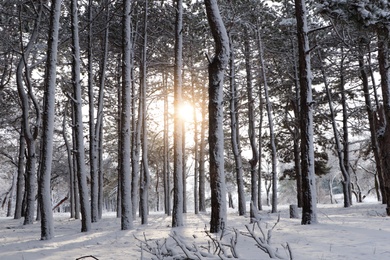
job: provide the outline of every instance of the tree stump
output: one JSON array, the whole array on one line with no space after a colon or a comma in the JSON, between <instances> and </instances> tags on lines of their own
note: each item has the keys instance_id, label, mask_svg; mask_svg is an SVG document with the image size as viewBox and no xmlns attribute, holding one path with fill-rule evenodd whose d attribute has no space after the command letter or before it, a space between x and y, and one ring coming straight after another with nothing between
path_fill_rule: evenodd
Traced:
<instances>
[{"instance_id":1,"label":"tree stump","mask_svg":"<svg viewBox=\"0 0 390 260\"><path fill-rule=\"evenodd\" d=\"M298 207L297 205L293 204L291 204L289 208L290 210L290 218L299 218Z\"/></svg>"}]
</instances>

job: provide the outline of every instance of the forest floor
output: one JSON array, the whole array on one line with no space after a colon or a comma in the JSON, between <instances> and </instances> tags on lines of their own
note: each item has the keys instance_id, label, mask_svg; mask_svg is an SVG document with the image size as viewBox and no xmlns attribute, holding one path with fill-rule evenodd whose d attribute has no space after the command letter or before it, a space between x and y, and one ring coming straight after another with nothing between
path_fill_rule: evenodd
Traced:
<instances>
[{"instance_id":1,"label":"forest floor","mask_svg":"<svg viewBox=\"0 0 390 260\"><path fill-rule=\"evenodd\" d=\"M107 212L99 222L92 225L92 231L85 233L80 233L81 224L80 220L70 219L68 213L55 213L55 238L49 241L40 241L40 223L23 226L23 220L15 220L11 218L0 217L0 259L5 260L23 259L27 260L78 259L120 260L151 259L152 255L141 249L141 240L147 239L149 245L156 245L156 240L162 242L167 238L166 244L180 252L170 235L174 230L189 247L195 244L204 251L208 247L210 239L206 236L205 227L208 227L209 214L205 213L196 215L192 213L185 214L185 227L171 229L171 217L166 216L162 213L150 213L148 225L141 225L138 218L134 223L134 229L129 231L120 231L120 219L116 218L114 213ZM280 220L272 232L272 248L278 248L280 254L287 257L286 242L290 246L294 259L299 260L341 259L346 260L373 260L390 259L390 217L385 217L385 205L373 201L356 204L349 208L343 208L342 204L324 205L318 205L318 216L319 224L302 226L299 219L290 219L288 206L279 206L280 214L269 214L268 208L260 213L261 219L261 225L265 231L273 227L280 215ZM236 249L240 259L248 260L253 259L269 259L268 255L255 246L254 240L250 237L244 235L250 217L239 217L235 210L230 209L229 212L225 239L234 235L233 228L237 229L239 234Z\"/></svg>"}]
</instances>

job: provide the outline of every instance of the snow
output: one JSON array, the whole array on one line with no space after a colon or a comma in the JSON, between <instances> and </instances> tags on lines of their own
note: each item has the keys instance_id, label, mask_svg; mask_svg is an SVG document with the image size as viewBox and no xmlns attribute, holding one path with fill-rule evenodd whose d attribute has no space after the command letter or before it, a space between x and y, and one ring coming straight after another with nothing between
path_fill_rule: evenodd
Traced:
<instances>
[{"instance_id":1,"label":"snow","mask_svg":"<svg viewBox=\"0 0 390 260\"><path fill-rule=\"evenodd\" d=\"M106 212L98 223L93 223L91 231L86 233L80 233L80 220L69 219L69 213L55 213L55 237L50 241L39 241L40 227L38 223L31 225L22 226L23 220L0 217L0 259L12 260L21 259L51 259L74 259L84 256L92 255L99 259L141 259L140 243L135 236L143 241L143 234L152 245L154 243L150 240L168 238L174 229L190 246L195 242L198 246L207 245L204 230L210 219L209 213L196 215L192 213L184 214L184 227L170 228L171 218L159 212L150 214L150 224L141 226L138 218L134 223L135 230L120 231L120 219L116 218L116 213ZM311 225L300 225L300 219L289 219L289 205L280 206L280 221L272 232L272 247L278 247L280 253L285 254L285 249L281 246L288 242L292 250L294 259L304 260L321 259L355 259L374 259L378 260L390 259L390 250L388 246L388 240L390 236L390 217L385 217L385 205L372 201L361 203L348 208L343 208L341 204L326 205L322 204L318 205L318 216L319 224ZM254 246L254 239L239 234L237 248L241 259L268 259L267 255ZM249 223L249 217L240 217L235 210L230 209L227 223L228 229L234 227L243 232L247 229L243 226ZM278 214L270 214L267 210L260 212L263 228L267 224L270 229L278 218ZM143 259L151 259L151 255L143 251ZM170 237L167 243L173 246L174 242Z\"/></svg>"}]
</instances>

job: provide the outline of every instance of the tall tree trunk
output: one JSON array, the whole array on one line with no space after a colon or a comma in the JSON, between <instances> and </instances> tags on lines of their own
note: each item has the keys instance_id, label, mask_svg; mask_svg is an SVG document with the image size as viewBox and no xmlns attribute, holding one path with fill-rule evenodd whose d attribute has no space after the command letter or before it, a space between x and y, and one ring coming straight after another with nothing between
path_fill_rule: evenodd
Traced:
<instances>
[{"instance_id":1,"label":"tall tree trunk","mask_svg":"<svg viewBox=\"0 0 390 260\"><path fill-rule=\"evenodd\" d=\"M365 53L363 44L364 40L361 40L359 44L359 54L358 58L359 62L360 77L361 77L366 109L367 111L370 130L371 134L370 138L371 142L371 146L373 151L376 164L376 169L379 182L380 189L382 194L382 198L384 197L385 191L383 187L384 183L383 173L382 168L382 163L380 154L380 150L378 142L377 130L376 123L376 116L371 102L369 85L368 78L367 65L366 67L365 62L364 53ZM375 84L374 87L375 89Z\"/></svg>"},{"instance_id":2,"label":"tall tree trunk","mask_svg":"<svg viewBox=\"0 0 390 260\"><path fill-rule=\"evenodd\" d=\"M97 140L98 166L98 218L101 219L102 217L104 199L103 180L103 121L104 93L107 65L109 33L109 24L110 16L109 2L108 0L104 3L106 3L106 12L105 17L106 27L105 27L102 50L102 57L100 65L100 77L99 86L98 105L96 123L95 127Z\"/></svg>"},{"instance_id":3,"label":"tall tree trunk","mask_svg":"<svg viewBox=\"0 0 390 260\"><path fill-rule=\"evenodd\" d=\"M167 77L163 73L164 91L164 138L163 136L164 142L164 149L163 156L164 156L163 160L164 160L163 164L164 170L163 168L164 184L164 204L165 212L169 217L171 214L171 204L170 189L169 158L169 149L168 120L168 86L166 81Z\"/></svg>"},{"instance_id":4,"label":"tall tree trunk","mask_svg":"<svg viewBox=\"0 0 390 260\"><path fill-rule=\"evenodd\" d=\"M390 76L389 47L390 42L389 37L390 32L388 27L385 25L378 25L377 31L378 41L378 56L379 70L381 78L381 85L383 100L384 120L382 120L382 124L381 129L378 129L380 133L378 140L380 145L380 149L382 158L382 162L384 181L384 186L385 194L382 195L386 197L387 206L386 211L388 216L390 216L390 148Z\"/></svg>"},{"instance_id":5,"label":"tall tree trunk","mask_svg":"<svg viewBox=\"0 0 390 260\"><path fill-rule=\"evenodd\" d=\"M224 144L223 121L223 94L224 72L229 60L229 40L216 0L205 0L206 9L208 22L215 42L215 55L208 67L209 77L209 135L210 171L211 205L212 209L211 213L210 230L211 233L217 233L224 229L227 220L226 203L226 191L224 167Z\"/></svg>"},{"instance_id":6,"label":"tall tree trunk","mask_svg":"<svg viewBox=\"0 0 390 260\"><path fill-rule=\"evenodd\" d=\"M206 212L205 185L206 179L205 174L205 157L206 141L205 137L206 133L206 124L207 126L206 117L207 110L206 107L206 99L207 92L205 88L202 88L202 99L201 112L202 116L201 121L200 138L199 149L199 211L202 212Z\"/></svg>"},{"instance_id":7,"label":"tall tree trunk","mask_svg":"<svg viewBox=\"0 0 390 260\"><path fill-rule=\"evenodd\" d=\"M67 155L68 168L69 176L69 191L70 211L70 218L74 218L75 216L75 199L74 180L74 171L72 157L72 151L71 146L69 142L67 132L66 125L69 107L69 104L70 100L68 100L65 105L63 117L62 130L63 128L62 133L66 149Z\"/></svg>"},{"instance_id":8,"label":"tall tree trunk","mask_svg":"<svg viewBox=\"0 0 390 260\"><path fill-rule=\"evenodd\" d=\"M234 43L232 37L230 37L230 58L229 62L230 76L230 118L231 140L232 150L235 162L235 168L237 188L238 198L238 207L239 215L241 216L246 214L246 204L244 187L242 159L240 151L239 126L238 128L238 101L236 85L235 78L235 68Z\"/></svg>"},{"instance_id":9,"label":"tall tree trunk","mask_svg":"<svg viewBox=\"0 0 390 260\"><path fill-rule=\"evenodd\" d=\"M50 240L54 235L54 227L52 207L51 196L51 187L50 183L51 179L51 171L53 152L55 109L56 72L58 47L61 10L61 0L53 0L51 8L50 27L48 41L48 55L46 63L46 67L44 85L45 87L43 117L42 155L40 170L39 195L38 193L41 211L41 240Z\"/></svg>"},{"instance_id":10,"label":"tall tree trunk","mask_svg":"<svg viewBox=\"0 0 390 260\"><path fill-rule=\"evenodd\" d=\"M73 184L75 199L75 219L80 219L80 209L81 205L80 204L79 183L78 179L79 173L78 175L77 158L77 151L72 153L72 157L73 171L73 178L74 182ZM77 148L76 143L76 128L72 127L72 145L73 149L72 149L74 152ZM71 110L72 112L72 124L70 125L75 126L76 122L75 109L74 103Z\"/></svg>"},{"instance_id":11,"label":"tall tree trunk","mask_svg":"<svg viewBox=\"0 0 390 260\"><path fill-rule=\"evenodd\" d=\"M278 181L277 166L277 155L275 139L275 134L273 126L272 106L269 97L268 83L267 78L266 71L266 67L264 59L264 51L260 32L259 31L258 36L259 53L260 58L261 70L263 80L264 88L264 93L266 104L270 134L271 156L272 181L272 214L277 212L278 197L277 196L278 189L277 188Z\"/></svg>"},{"instance_id":12,"label":"tall tree trunk","mask_svg":"<svg viewBox=\"0 0 390 260\"><path fill-rule=\"evenodd\" d=\"M141 68L141 78L140 103L142 114L141 122L142 128L142 179L140 185L140 206L141 224L148 224L148 193L150 182L150 178L148 160L148 136L146 120L147 116L146 112L146 101L147 79L147 45L148 9L148 0L145 0L144 28L143 40L143 44Z\"/></svg>"},{"instance_id":13,"label":"tall tree trunk","mask_svg":"<svg viewBox=\"0 0 390 260\"><path fill-rule=\"evenodd\" d=\"M297 24L297 31L299 54L299 68L301 112L301 157L302 179L302 192L303 196L302 207L302 224L312 224L317 223L317 205L315 180L314 159L313 124L313 119L314 101L312 95L312 80L310 54L310 50L308 36L307 12L305 4L305 0L295 0L295 8Z\"/></svg>"},{"instance_id":14,"label":"tall tree trunk","mask_svg":"<svg viewBox=\"0 0 390 260\"><path fill-rule=\"evenodd\" d=\"M22 128L20 134L19 142L18 163L18 175L17 179L16 196L14 219L19 219L22 217L23 207L23 202L25 179L25 155L26 143L25 143L23 127Z\"/></svg>"},{"instance_id":15,"label":"tall tree trunk","mask_svg":"<svg viewBox=\"0 0 390 260\"><path fill-rule=\"evenodd\" d=\"M38 36L42 13L42 4L39 3L37 17L34 24L34 28L26 47L23 46L21 9L19 12L20 26L20 33L21 51L22 55L18 63L16 74L16 80L19 97L21 101L22 111L22 130L24 131L24 135L27 147L26 166L26 180L25 184L26 200L26 208L24 221L24 225L33 223L34 218L36 191L36 163L37 159L36 148L36 141L39 134L40 118L40 110L39 105L32 91L32 83L30 79L30 74L27 62L30 53L35 44ZM34 106L35 112L35 118L34 127L30 123L30 98ZM24 82L26 82L28 93L25 93Z\"/></svg>"},{"instance_id":16,"label":"tall tree trunk","mask_svg":"<svg viewBox=\"0 0 390 260\"><path fill-rule=\"evenodd\" d=\"M321 70L326 91L327 95L330 112L333 131L335 142L335 147L337 154L339 162L339 166L343 177L343 185L344 203L344 207L351 207L350 188L350 176L345 165L345 157L344 159L345 154L343 148L341 144L337 127L335 115L331 93L329 87L328 82L325 71L322 64L323 62L321 56L319 52L319 57L321 64Z\"/></svg>"},{"instance_id":17,"label":"tall tree trunk","mask_svg":"<svg viewBox=\"0 0 390 260\"><path fill-rule=\"evenodd\" d=\"M95 128L95 119L94 96L93 63L93 43L92 45L93 37L93 16L92 18L93 5L92 0L88 0L88 47L87 51L88 61L88 88L89 110L89 153L90 165L91 195L91 222L98 222L98 192L99 188L98 183L98 168L97 139Z\"/></svg>"},{"instance_id":18,"label":"tall tree trunk","mask_svg":"<svg viewBox=\"0 0 390 260\"><path fill-rule=\"evenodd\" d=\"M72 56L73 60L72 69L74 98L75 118L75 148L77 160L78 181L82 221L81 232L88 232L91 228L91 211L89 201L88 190L85 161L85 154L83 132L83 124L82 105L81 88L80 65L81 60L80 55L78 20L78 13L77 0L71 0L72 40Z\"/></svg>"},{"instance_id":19,"label":"tall tree trunk","mask_svg":"<svg viewBox=\"0 0 390 260\"><path fill-rule=\"evenodd\" d=\"M176 12L175 35L175 54L174 77L174 107L175 111L174 116L174 176L174 200L173 204L172 227L183 226L184 222L183 221L183 159L182 128L182 124L179 112L182 101L182 40L183 13L182 0L176 0Z\"/></svg>"},{"instance_id":20,"label":"tall tree trunk","mask_svg":"<svg viewBox=\"0 0 390 260\"><path fill-rule=\"evenodd\" d=\"M199 214L199 198L198 194L199 180L199 150L198 152L199 146L199 145L198 122L196 109L195 84L195 76L193 72L191 71L192 102L193 106L194 133L194 185L194 189L193 187L194 195L194 212L195 214ZM193 64L191 64L191 67L193 67Z\"/></svg>"},{"instance_id":21,"label":"tall tree trunk","mask_svg":"<svg viewBox=\"0 0 390 260\"><path fill-rule=\"evenodd\" d=\"M132 0L123 0L123 20L122 24L123 28L122 43L123 52L122 63L122 98L120 134L120 139L121 143L119 159L120 161L121 207L121 230L133 229L133 219L131 194L132 188L130 155L131 157L131 101L132 73L131 75L132 67L132 56L131 54L132 50L131 20Z\"/></svg>"},{"instance_id":22,"label":"tall tree trunk","mask_svg":"<svg viewBox=\"0 0 390 260\"><path fill-rule=\"evenodd\" d=\"M256 138L255 125L254 99L253 96L252 72L250 57L251 52L251 48L249 40L249 34L246 30L245 35L244 46L244 50L246 73L246 86L248 102L248 135L250 143L252 153L252 157L249 161L250 166L251 186L251 202L256 203L258 199L257 196L258 189L257 188L257 174L256 169L258 161L258 154Z\"/></svg>"}]
</instances>

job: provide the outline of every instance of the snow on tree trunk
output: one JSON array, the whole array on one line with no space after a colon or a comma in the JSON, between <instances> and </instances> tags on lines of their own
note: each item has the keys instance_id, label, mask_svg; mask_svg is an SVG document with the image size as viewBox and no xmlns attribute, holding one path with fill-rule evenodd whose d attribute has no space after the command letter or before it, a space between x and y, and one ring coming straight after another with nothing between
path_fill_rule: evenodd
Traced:
<instances>
[{"instance_id":1,"label":"snow on tree trunk","mask_svg":"<svg viewBox=\"0 0 390 260\"><path fill-rule=\"evenodd\" d=\"M174 196L172 220L172 226L174 227L183 226L184 222L183 221L183 162L182 127L183 127L179 113L180 106L182 102L182 40L183 13L182 0L176 0L176 12L175 35L175 54L174 77L174 107L175 111L174 116L174 176Z\"/></svg>"},{"instance_id":2,"label":"snow on tree trunk","mask_svg":"<svg viewBox=\"0 0 390 260\"><path fill-rule=\"evenodd\" d=\"M261 68L261 73L263 81L264 87L264 94L266 103L266 107L269 125L270 134L271 156L272 181L272 213L276 213L277 211L278 198L277 196L278 190L277 186L278 182L277 165L277 153L275 139L275 134L273 125L273 121L272 106L269 97L269 91L266 70L266 65L264 59L264 52L263 45L260 32L258 32L258 39L259 53Z\"/></svg>"},{"instance_id":3,"label":"snow on tree trunk","mask_svg":"<svg viewBox=\"0 0 390 260\"><path fill-rule=\"evenodd\" d=\"M235 72L234 45L233 40L230 36L230 58L229 62L230 76L230 95L231 93L230 102L230 120L231 136L232 150L235 162L235 167L237 187L238 199L238 205L239 215L246 215L246 204L244 187L243 172L242 158L240 153L239 140L238 114L238 102L236 85L235 78Z\"/></svg>"},{"instance_id":4,"label":"snow on tree trunk","mask_svg":"<svg viewBox=\"0 0 390 260\"><path fill-rule=\"evenodd\" d=\"M224 144L223 121L223 88L225 67L227 66L229 57L229 40L216 0L205 0L206 9L208 21L215 43L215 55L208 67L209 77L209 140L210 168L209 172L210 176L211 200L211 210L210 233L216 233L224 229L227 220L226 203L226 191L224 167Z\"/></svg>"},{"instance_id":5,"label":"snow on tree trunk","mask_svg":"<svg viewBox=\"0 0 390 260\"><path fill-rule=\"evenodd\" d=\"M371 143L371 148L372 148L375 160L377 175L380 180L380 186L383 186L384 182L383 181L383 177L382 162L380 156L380 150L378 142L377 130L376 121L376 117L371 101L369 85L368 76L368 69L365 63L364 47L362 44L363 40L361 40L359 46L359 57L358 55L360 75L362 82L362 88L365 100L365 106L367 111L370 131L371 135L370 137Z\"/></svg>"},{"instance_id":6,"label":"snow on tree trunk","mask_svg":"<svg viewBox=\"0 0 390 260\"><path fill-rule=\"evenodd\" d=\"M202 91L202 107L201 112L202 116L201 121L200 138L199 149L199 211L201 212L205 212L206 210L205 193L205 155L206 142L205 138L206 132L206 115L207 111L206 106L206 98L207 92L205 88L203 88Z\"/></svg>"},{"instance_id":7,"label":"snow on tree trunk","mask_svg":"<svg viewBox=\"0 0 390 260\"><path fill-rule=\"evenodd\" d=\"M319 52L319 57L321 64L320 66L322 74L328 100L328 104L329 106L331 119L333 132L335 141L335 148L337 153L339 164L340 170L342 174L343 178L343 184L344 203L344 207L351 207L350 188L347 187L350 186L350 176L345 166L345 161L344 157L345 153L343 151L339 136L339 132L337 128L335 114L333 106L333 102L331 93L325 71L322 64L322 58Z\"/></svg>"},{"instance_id":8,"label":"snow on tree trunk","mask_svg":"<svg viewBox=\"0 0 390 260\"><path fill-rule=\"evenodd\" d=\"M133 219L131 194L132 188L130 155L131 157L131 107L132 67L131 68L132 63L131 50L132 46L131 25L131 12L132 8L131 6L132 0L123 0L123 20L122 24L123 28L122 43L123 52L122 63L122 69L121 112L120 139L120 173L121 204L121 230L133 229Z\"/></svg>"},{"instance_id":9,"label":"snow on tree trunk","mask_svg":"<svg viewBox=\"0 0 390 260\"><path fill-rule=\"evenodd\" d=\"M81 232L88 232L91 228L91 213L89 201L88 190L85 161L83 130L82 100L81 94L80 61L80 54L78 20L78 15L77 0L71 0L72 40L73 62L72 66L74 99L75 119L75 150L77 161L78 180L80 201L82 220Z\"/></svg>"},{"instance_id":10,"label":"snow on tree trunk","mask_svg":"<svg viewBox=\"0 0 390 260\"><path fill-rule=\"evenodd\" d=\"M95 122L94 96L93 63L93 54L92 50L93 42L93 21L92 12L93 6L92 0L88 0L88 47L87 51L88 61L88 90L89 112L89 148L90 170L91 190L91 222L97 222L98 220L98 171L97 167L98 163L97 161L98 157L97 150L97 138L95 130Z\"/></svg>"},{"instance_id":11,"label":"snow on tree trunk","mask_svg":"<svg viewBox=\"0 0 390 260\"><path fill-rule=\"evenodd\" d=\"M379 70L381 78L381 85L383 100L383 104L384 114L385 118L382 121L382 128L378 130L379 135L378 139L379 143L380 143L384 181L384 188L385 194L382 196L386 196L386 200L387 206L386 211L388 216L390 216L390 159L389 161L390 153L390 74L389 49L389 45L390 41L389 38L390 30L388 25L377 25L378 47L378 56Z\"/></svg>"},{"instance_id":12,"label":"snow on tree trunk","mask_svg":"<svg viewBox=\"0 0 390 260\"><path fill-rule=\"evenodd\" d=\"M71 101L67 101L65 105L63 117L62 128L62 133L66 149L67 154L67 158L69 177L69 191L70 211L70 218L74 218L75 216L75 199L74 186L73 188L74 182L74 171L72 157L72 150L68 139L66 125L67 120L66 120L68 115L67 113L69 109L69 102Z\"/></svg>"},{"instance_id":13,"label":"snow on tree trunk","mask_svg":"<svg viewBox=\"0 0 390 260\"><path fill-rule=\"evenodd\" d=\"M98 218L100 219L102 218L104 194L103 187L103 125L103 118L104 96L104 91L106 75L107 65L108 52L109 34L109 24L110 16L109 1L107 0L106 3L106 24L102 49L102 58L100 66L100 74L99 89L98 104L96 124L95 126L96 134L95 134L98 140L98 176Z\"/></svg>"},{"instance_id":14,"label":"snow on tree trunk","mask_svg":"<svg viewBox=\"0 0 390 260\"><path fill-rule=\"evenodd\" d=\"M312 224L317 223L317 206L314 163L315 163L314 156L313 129L313 115L314 103L312 96L312 87L311 83L312 79L310 57L310 52L308 36L308 32L307 13L305 4L305 0L295 0L295 8L297 24L297 31L299 54L299 70L300 86L301 108L301 120L300 124L301 130L301 153L302 187L303 200L302 203L302 224Z\"/></svg>"},{"instance_id":15,"label":"snow on tree trunk","mask_svg":"<svg viewBox=\"0 0 390 260\"><path fill-rule=\"evenodd\" d=\"M24 137L24 132L25 131L21 130L19 141L19 145L18 164L18 174L17 178L16 197L15 210L14 215L14 219L20 219L22 216L22 208L25 184L24 174L25 154L26 145Z\"/></svg>"},{"instance_id":16,"label":"snow on tree trunk","mask_svg":"<svg viewBox=\"0 0 390 260\"><path fill-rule=\"evenodd\" d=\"M148 194L150 182L150 177L148 159L148 135L146 118L147 118L146 102L147 82L147 32L148 24L147 20L148 16L148 0L146 0L145 3L144 26L143 44L141 68L141 73L140 77L141 81L140 88L140 103L142 114L141 122L142 128L142 177L140 185L140 206L141 224L148 224Z\"/></svg>"},{"instance_id":17,"label":"snow on tree trunk","mask_svg":"<svg viewBox=\"0 0 390 260\"><path fill-rule=\"evenodd\" d=\"M54 128L55 114L55 101L57 57L59 37L58 38L60 24L61 8L61 0L54 0L51 7L50 27L48 41L48 55L46 63L45 80L44 85L45 89L44 94L43 122L42 149L40 171L39 193L38 196L40 202L41 216L41 240L50 240L54 235L54 227L52 207L51 196L51 175L53 151Z\"/></svg>"},{"instance_id":18,"label":"snow on tree trunk","mask_svg":"<svg viewBox=\"0 0 390 260\"><path fill-rule=\"evenodd\" d=\"M163 164L164 170L163 168L164 182L164 204L165 212L169 217L171 214L171 203L170 190L169 157L169 153L168 126L168 94L168 90L166 80L167 77L163 73L164 89L164 134L163 132L164 138L164 160Z\"/></svg>"},{"instance_id":19,"label":"snow on tree trunk","mask_svg":"<svg viewBox=\"0 0 390 260\"><path fill-rule=\"evenodd\" d=\"M37 159L36 148L36 141L39 134L40 118L40 107L36 99L32 90L32 83L30 78L30 74L27 62L30 53L37 41L42 15L42 3L38 5L37 14L38 15L35 21L33 30L26 46L21 45L21 56L16 69L16 79L18 94L21 102L22 112L22 129L27 148L25 179L26 195L25 201L26 205L24 224L33 224L34 219L36 192L36 185L37 181L36 174L36 163ZM34 124L30 124L31 118L30 111L30 103L33 104L35 111L35 120ZM25 90L25 86L28 90L27 94ZM22 35L22 28L20 28L20 32Z\"/></svg>"},{"instance_id":20,"label":"snow on tree trunk","mask_svg":"<svg viewBox=\"0 0 390 260\"><path fill-rule=\"evenodd\" d=\"M254 100L253 95L252 72L250 57L251 59L251 48L249 40L249 33L245 30L244 50L244 54L246 73L246 86L248 102L248 108L247 112L248 118L248 135L250 143L252 153L252 157L249 161L250 167L251 189L251 201L255 204L257 201L258 192L257 185L257 175L256 168L258 161L258 153L256 140L255 123Z\"/></svg>"}]
</instances>

